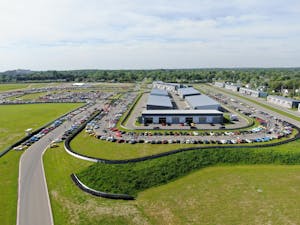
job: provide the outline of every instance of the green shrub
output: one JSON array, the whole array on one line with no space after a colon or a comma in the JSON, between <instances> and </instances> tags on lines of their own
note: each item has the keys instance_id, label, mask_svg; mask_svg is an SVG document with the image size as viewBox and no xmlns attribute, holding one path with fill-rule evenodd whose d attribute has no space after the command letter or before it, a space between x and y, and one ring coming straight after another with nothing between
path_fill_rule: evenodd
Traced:
<instances>
[{"instance_id":1,"label":"green shrub","mask_svg":"<svg viewBox=\"0 0 300 225\"><path fill-rule=\"evenodd\" d=\"M136 163L120 164L113 164L115 165L98 163L91 166L79 173L78 176L81 181L88 186L94 189L110 193L127 194L135 196L141 191L151 187L161 185L183 176L193 171L201 168L218 164L300 164L300 152L291 153L293 152L276 151L265 149L249 149L245 148L227 149L216 148L214 149L204 149L178 153L173 155L151 160Z\"/></svg>"}]
</instances>

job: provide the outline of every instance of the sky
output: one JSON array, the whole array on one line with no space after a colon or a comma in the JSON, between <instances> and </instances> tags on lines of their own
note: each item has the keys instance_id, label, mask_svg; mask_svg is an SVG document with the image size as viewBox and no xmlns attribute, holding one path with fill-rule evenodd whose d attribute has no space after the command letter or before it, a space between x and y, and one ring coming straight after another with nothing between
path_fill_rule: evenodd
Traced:
<instances>
[{"instance_id":1,"label":"sky","mask_svg":"<svg viewBox=\"0 0 300 225\"><path fill-rule=\"evenodd\" d=\"M0 71L15 69L48 70L97 69L149 69L172 68L205 68L228 67L300 67L300 0L168 0L42 0L0 0Z\"/></svg>"}]
</instances>

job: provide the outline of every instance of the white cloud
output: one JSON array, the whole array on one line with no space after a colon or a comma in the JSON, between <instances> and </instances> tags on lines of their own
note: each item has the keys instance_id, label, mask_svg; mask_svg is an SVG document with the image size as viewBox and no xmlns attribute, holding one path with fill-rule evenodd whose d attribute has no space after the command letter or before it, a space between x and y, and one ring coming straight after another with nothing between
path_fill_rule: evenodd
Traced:
<instances>
[{"instance_id":1,"label":"white cloud","mask_svg":"<svg viewBox=\"0 0 300 225\"><path fill-rule=\"evenodd\" d=\"M299 2L294 0L282 1L274 1L242 0L224 1L192 0L182 1L176 0L172 1L160 0L149 1L135 0L128 1L122 0L90 0L86 1L80 0L29 0L25 1L17 0L1 0L0 5L0 70L16 68L51 69L98 68L156 68L167 67L174 68L183 67L246 66L299 66L299 49L300 29Z\"/></svg>"}]
</instances>

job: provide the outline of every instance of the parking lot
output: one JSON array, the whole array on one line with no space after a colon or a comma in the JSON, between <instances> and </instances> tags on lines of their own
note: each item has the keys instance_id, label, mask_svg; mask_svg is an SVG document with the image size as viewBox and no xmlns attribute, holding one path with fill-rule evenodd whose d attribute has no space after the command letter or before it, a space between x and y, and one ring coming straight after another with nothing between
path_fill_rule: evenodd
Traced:
<instances>
[{"instance_id":1,"label":"parking lot","mask_svg":"<svg viewBox=\"0 0 300 225\"><path fill-rule=\"evenodd\" d=\"M178 143L185 144L236 144L249 143L268 142L275 139L280 139L284 137L289 137L293 131L292 126L288 123L263 111L258 110L233 98L217 95L218 96L229 102L226 105L254 119L257 125L251 128L234 131L217 130L211 129L204 131L179 129L174 131L157 129L140 131L135 130L127 131L119 130L116 126L117 122L123 114L130 106L135 98L134 94L118 100L115 104L109 106L101 119L96 119L88 124L85 131L91 135L101 140L109 141L119 143L128 143L133 144L137 143L154 144L173 144Z\"/></svg>"},{"instance_id":2,"label":"parking lot","mask_svg":"<svg viewBox=\"0 0 300 225\"><path fill-rule=\"evenodd\" d=\"M133 129L131 130L138 129L143 130L147 129L174 130L179 130L190 129L190 125L188 124L174 124L170 125L164 124L166 125L158 124L149 124L146 126L143 124L138 124L136 123L137 119L141 116L142 111L146 110L146 105L149 94L150 93L144 93L140 99L137 103L128 120L125 126L128 129ZM232 121L232 123L222 124L194 124L195 129L217 130L224 126L225 126L226 129L236 129L244 127L245 127L250 124L249 123L244 117L238 116L238 120L236 121ZM181 100L178 96L172 93L173 99L175 99L176 105L179 105L181 108L178 109L186 109L187 105L185 101ZM229 113L238 115L239 113L234 110L234 108L230 108L228 104L223 104L229 111Z\"/></svg>"}]
</instances>

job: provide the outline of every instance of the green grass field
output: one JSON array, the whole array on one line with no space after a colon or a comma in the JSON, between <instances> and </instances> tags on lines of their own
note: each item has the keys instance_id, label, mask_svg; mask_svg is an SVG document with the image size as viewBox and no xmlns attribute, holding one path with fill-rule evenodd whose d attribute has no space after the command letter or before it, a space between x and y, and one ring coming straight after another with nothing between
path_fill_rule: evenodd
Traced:
<instances>
[{"instance_id":1,"label":"green grass field","mask_svg":"<svg viewBox=\"0 0 300 225\"><path fill-rule=\"evenodd\" d=\"M231 147L224 149L216 147L209 149L202 149L183 152L155 159L134 163L121 164L115 165L100 163L94 165L77 173L77 175L82 182L93 189L118 194L128 194L135 197L140 192L155 186L162 185L186 175L192 172L209 166L213 166L222 164L231 165L243 164L247 165L260 164L295 165L300 164L300 155L299 150L293 151L287 151L280 148L233 148Z\"/></svg>"},{"instance_id":2,"label":"green grass field","mask_svg":"<svg viewBox=\"0 0 300 225\"><path fill-rule=\"evenodd\" d=\"M47 92L41 92L37 93L28 94L21 96L17 97L19 96L15 97L16 96L8 98L10 100L18 100L16 99L21 100L37 100L38 98L43 96L46 95Z\"/></svg>"},{"instance_id":3,"label":"green grass field","mask_svg":"<svg viewBox=\"0 0 300 225\"><path fill-rule=\"evenodd\" d=\"M81 104L74 103L76 104L38 104L16 105L0 105L0 125L1 123L0 132L0 151L4 148L8 146L16 141L21 138L25 136L25 129L30 128L36 129L58 117L60 115L80 106Z\"/></svg>"},{"instance_id":4,"label":"green grass field","mask_svg":"<svg viewBox=\"0 0 300 225\"><path fill-rule=\"evenodd\" d=\"M298 224L300 217L299 211L300 205L300 195L299 191L300 185L299 172L300 166L246 165L210 167L196 171L165 185L152 188L140 193L136 201L123 201L109 200L92 196L80 191L72 182L69 175L92 164L69 156L61 146L60 147L46 152L44 162L55 224L103 224L107 225L130 224L222 224Z\"/></svg>"},{"instance_id":5,"label":"green grass field","mask_svg":"<svg viewBox=\"0 0 300 225\"><path fill-rule=\"evenodd\" d=\"M0 125L1 123L0 132L0 151L12 144L25 135L24 129L31 127L35 129L38 128L51 121L63 114L75 108L80 106L80 104L38 104L34 105L10 105L0 106ZM16 223L17 192L18 173L19 159L22 153L20 152L12 151L0 158L0 200L1 204L0 209L0 220L2 225L10 225Z\"/></svg>"},{"instance_id":6,"label":"green grass field","mask_svg":"<svg viewBox=\"0 0 300 225\"><path fill-rule=\"evenodd\" d=\"M13 84L11 83L7 84L1 83L0 86L0 92L14 90L18 89L33 88L38 88L48 86L51 84L47 83L13 83Z\"/></svg>"},{"instance_id":7,"label":"green grass field","mask_svg":"<svg viewBox=\"0 0 300 225\"><path fill-rule=\"evenodd\" d=\"M19 83L21 84L0 84L0 92L12 90L18 89L22 89L27 88L29 84Z\"/></svg>"}]
</instances>

